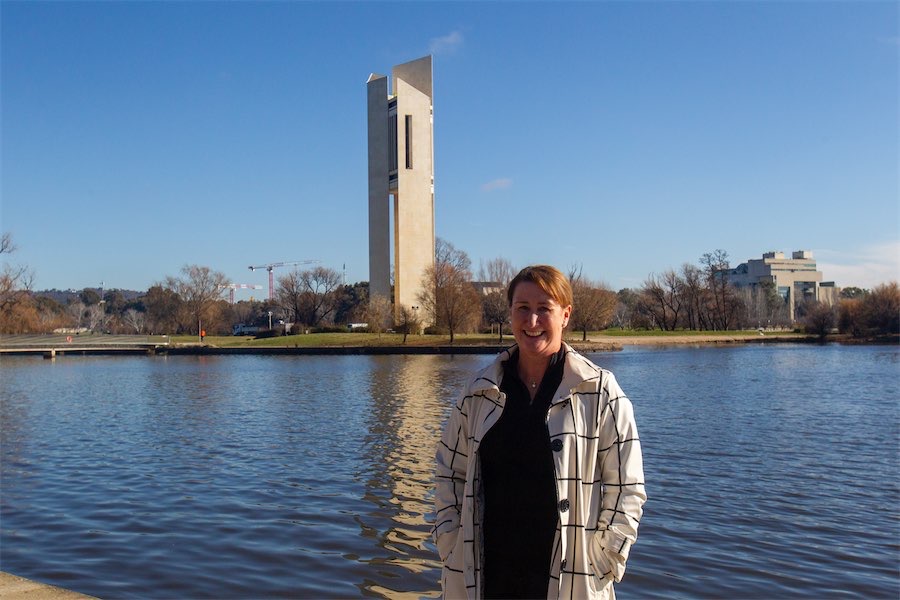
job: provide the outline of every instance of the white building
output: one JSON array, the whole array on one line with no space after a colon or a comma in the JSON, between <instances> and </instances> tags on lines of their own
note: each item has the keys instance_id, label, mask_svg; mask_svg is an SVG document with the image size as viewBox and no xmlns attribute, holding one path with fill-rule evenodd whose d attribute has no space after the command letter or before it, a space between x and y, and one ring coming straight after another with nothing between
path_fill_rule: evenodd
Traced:
<instances>
[{"instance_id":1,"label":"white building","mask_svg":"<svg viewBox=\"0 0 900 600\"><path fill-rule=\"evenodd\" d=\"M791 258L785 258L784 252L774 251L764 253L761 259L751 259L731 270L728 275L729 282L738 288L749 287L754 288L764 282L771 282L778 293L789 306L789 314L792 322L795 318L795 307L805 300L814 300L831 304L836 301L838 291L833 282L822 282L823 276L817 269L812 251L793 251Z\"/></svg>"}]
</instances>

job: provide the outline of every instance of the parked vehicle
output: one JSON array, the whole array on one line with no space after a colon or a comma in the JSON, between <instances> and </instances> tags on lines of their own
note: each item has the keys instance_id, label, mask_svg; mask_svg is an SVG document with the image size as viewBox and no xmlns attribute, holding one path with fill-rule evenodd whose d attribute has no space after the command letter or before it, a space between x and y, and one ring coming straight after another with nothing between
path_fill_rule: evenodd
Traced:
<instances>
[{"instance_id":1,"label":"parked vehicle","mask_svg":"<svg viewBox=\"0 0 900 600\"><path fill-rule=\"evenodd\" d=\"M248 335L255 335L259 333L261 327L255 326L251 326L241 323L233 326L233 336Z\"/></svg>"}]
</instances>

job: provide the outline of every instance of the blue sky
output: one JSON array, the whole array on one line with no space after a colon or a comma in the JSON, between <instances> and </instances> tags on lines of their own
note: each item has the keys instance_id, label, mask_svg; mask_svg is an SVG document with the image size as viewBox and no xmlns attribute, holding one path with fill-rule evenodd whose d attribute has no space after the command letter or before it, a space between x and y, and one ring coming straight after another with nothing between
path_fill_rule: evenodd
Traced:
<instances>
[{"instance_id":1,"label":"blue sky","mask_svg":"<svg viewBox=\"0 0 900 600\"><path fill-rule=\"evenodd\" d=\"M644 279L721 247L736 264L771 250L812 250L827 281L868 287L900 277L900 200L898 98L899 16L896 2L678 2L480 3L208 2L48 3L3 1L0 10L2 169L0 230L12 233L20 249L11 259L34 269L36 289L90 287L145 289L188 264L211 266L236 282L266 285L265 271L249 272L247 265L313 259L341 271L349 282L367 279L366 80L371 72L389 74L392 65L434 54L436 232L478 262L502 256L518 267L543 261L565 269L580 264L585 274L616 288L639 286Z\"/></svg>"}]
</instances>

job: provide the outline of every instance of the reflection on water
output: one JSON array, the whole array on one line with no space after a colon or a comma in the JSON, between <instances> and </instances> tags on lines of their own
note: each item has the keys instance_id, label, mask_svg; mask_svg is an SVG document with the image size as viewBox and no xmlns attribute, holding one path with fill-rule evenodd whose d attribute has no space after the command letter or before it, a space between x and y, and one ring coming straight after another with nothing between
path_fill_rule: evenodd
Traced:
<instances>
[{"instance_id":1,"label":"reflection on water","mask_svg":"<svg viewBox=\"0 0 900 600\"><path fill-rule=\"evenodd\" d=\"M435 567L432 554L426 545L427 541L425 516L431 508L426 504L431 479L430 460L436 439L433 424L440 422L443 405L441 391L436 385L434 357L405 357L392 369L376 367L372 372L370 391L372 404L367 421L366 447L370 450L367 462L370 477L366 482L366 499L374 505L373 518L381 517L387 524L382 528L372 528L362 523L363 530L380 531L377 535L378 544L391 552L386 556L371 560L375 573L388 575L380 581L369 578L359 584L363 588L386 596L397 596L410 591L407 582L410 576L390 579L389 571L384 571L385 566L398 567L412 574L421 574ZM371 357L372 362L383 363L392 359L385 357ZM419 589L419 593L435 592L433 584L430 589Z\"/></svg>"},{"instance_id":2,"label":"reflection on water","mask_svg":"<svg viewBox=\"0 0 900 600\"><path fill-rule=\"evenodd\" d=\"M0 555L3 570L106 598L437 597L439 570L430 534L433 455L443 422L466 374L487 363L492 357L397 356L299 357L68 357L54 362L20 357L0 361ZM898 597L898 409L900 353L896 347L754 347L635 350L591 356L614 371L634 403L641 434L650 499L619 598L823 596Z\"/></svg>"},{"instance_id":3,"label":"reflection on water","mask_svg":"<svg viewBox=\"0 0 900 600\"><path fill-rule=\"evenodd\" d=\"M360 586L364 590L388 597L439 597L439 587L435 585L440 565L430 537L430 522L426 519L432 511L434 452L441 434L442 425L452 401L458 393L465 373L490 358L449 359L439 356L400 356L396 357L370 357L373 364L370 392L372 406L368 421L368 435L365 440L369 453L367 461L371 477L366 483L366 497L376 508L367 516L374 521L385 520L387 525L372 527L370 531L381 531L378 537L379 545L390 552L369 563L377 567ZM384 566L394 567L393 571L381 571ZM397 567L405 572L399 578L396 572ZM365 535L369 526L361 524Z\"/></svg>"},{"instance_id":4,"label":"reflection on water","mask_svg":"<svg viewBox=\"0 0 900 600\"><path fill-rule=\"evenodd\" d=\"M487 357L362 357L183 357L69 358L52 362L25 358L2 361L0 376L2 431L2 569L102 597L131 598L168 597L436 597L439 575L428 522L434 449L443 419L464 375Z\"/></svg>"}]
</instances>

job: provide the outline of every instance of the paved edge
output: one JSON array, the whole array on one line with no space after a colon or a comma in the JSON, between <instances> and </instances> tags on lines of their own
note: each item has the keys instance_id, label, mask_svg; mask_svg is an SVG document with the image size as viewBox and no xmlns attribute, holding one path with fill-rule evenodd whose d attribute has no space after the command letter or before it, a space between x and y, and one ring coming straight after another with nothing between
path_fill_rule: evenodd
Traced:
<instances>
[{"instance_id":1,"label":"paved edge","mask_svg":"<svg viewBox=\"0 0 900 600\"><path fill-rule=\"evenodd\" d=\"M46 584L40 583L0 571L0 599L7 600L90 600L94 597Z\"/></svg>"},{"instance_id":2,"label":"paved edge","mask_svg":"<svg viewBox=\"0 0 900 600\"><path fill-rule=\"evenodd\" d=\"M47 358L84 355L119 355L132 354L153 356L158 355L366 355L450 355L495 354L507 349L513 344L512 340L502 344L346 346L229 346L221 347L209 345L177 345L147 349L59 347L51 354L50 349L4 347L0 344L0 356L42 354ZM673 346L722 345L752 343L814 343L819 341L815 337L799 334L781 336L731 335L655 336L636 336L594 337L584 341L571 338L564 340L579 352L613 352L622 350L626 346Z\"/></svg>"}]
</instances>

